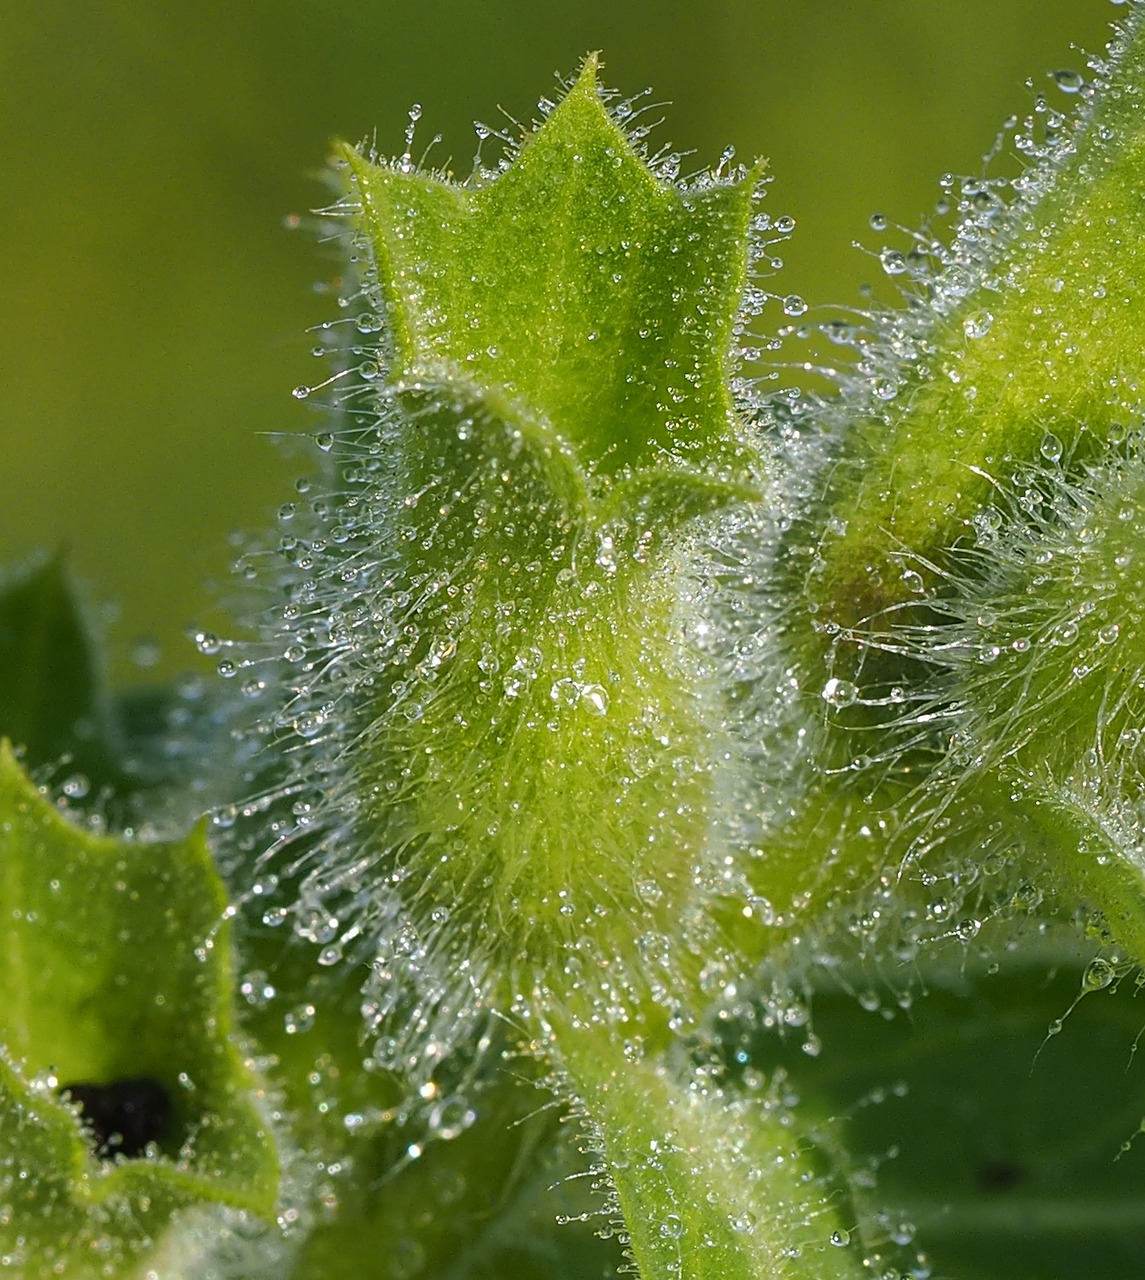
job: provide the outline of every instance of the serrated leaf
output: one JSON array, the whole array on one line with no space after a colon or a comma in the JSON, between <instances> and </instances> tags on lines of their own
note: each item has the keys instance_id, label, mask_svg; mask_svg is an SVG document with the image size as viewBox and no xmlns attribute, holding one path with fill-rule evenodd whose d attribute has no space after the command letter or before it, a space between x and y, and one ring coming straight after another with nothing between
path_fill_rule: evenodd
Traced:
<instances>
[{"instance_id":1,"label":"serrated leaf","mask_svg":"<svg viewBox=\"0 0 1145 1280\"><path fill-rule=\"evenodd\" d=\"M355 177L389 328L392 384L411 387L462 385L499 389L509 419L542 421L593 478L671 463L704 475L720 464L748 472L752 461L736 430L726 370L746 272L745 238L754 181L710 182L687 192L656 178L601 102L595 57L588 58L578 79L543 125L524 140L511 165L493 180L461 186L398 166L371 164L352 149L342 149Z\"/></svg>"},{"instance_id":2,"label":"serrated leaf","mask_svg":"<svg viewBox=\"0 0 1145 1280\"><path fill-rule=\"evenodd\" d=\"M73 825L28 781L5 743L0 750L0 1038L8 1057L0 1082L5 1152L0 1175L10 1197L0 1228L12 1249L24 1238L36 1238L43 1247L28 1253L23 1275L50 1275L56 1260L74 1275L118 1275L147 1249L177 1210L214 1205L269 1216L277 1199L278 1163L274 1144L255 1102L259 1088L233 1042L226 900L200 826L183 841L139 845L89 833ZM125 1148L114 1134L131 1126L131 1139L148 1144L146 1158L98 1160L95 1147ZM98 1135L86 1134L61 1097L72 1085Z\"/></svg>"},{"instance_id":3,"label":"serrated leaf","mask_svg":"<svg viewBox=\"0 0 1145 1280\"><path fill-rule=\"evenodd\" d=\"M347 489L371 485L365 503L348 493L333 511L303 615L284 647L313 674L275 715L271 733L301 736L315 763L299 792L320 775L331 748L346 766L297 837L290 873L304 938L352 911L355 933L385 947L395 931L418 942L396 955L377 1018L414 1028L443 1052L467 1020L526 991L544 1006L552 989L646 1005L682 991L697 1004L695 974L710 958L712 929L695 890L719 881L708 842L723 746L719 694L699 645L681 646L681 593L693 565L697 521L753 494L763 473L754 435L734 409L728 379L734 332L745 298L755 171L674 184L656 175L608 111L593 60L500 172L460 183L346 150L369 299L379 308L358 327L383 333L357 391L379 410L375 422L332 441ZM643 958L684 914L695 925L654 977ZM614 956L619 977L601 973L592 955ZM411 1012L434 984L432 1018ZM340 646L336 662L322 655L328 641Z\"/></svg>"}]
</instances>

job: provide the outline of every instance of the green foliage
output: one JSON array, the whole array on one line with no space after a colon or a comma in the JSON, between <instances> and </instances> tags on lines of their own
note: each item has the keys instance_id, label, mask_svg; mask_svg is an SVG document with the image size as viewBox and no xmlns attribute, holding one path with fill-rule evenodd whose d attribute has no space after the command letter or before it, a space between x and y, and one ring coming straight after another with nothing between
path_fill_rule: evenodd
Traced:
<instances>
[{"instance_id":1,"label":"green foliage","mask_svg":"<svg viewBox=\"0 0 1145 1280\"><path fill-rule=\"evenodd\" d=\"M224 914L226 899L200 827L183 841L140 844L93 834L73 824L26 777L5 742L0 748L0 848L3 937L0 980L5 996L0 1025L6 1056L0 1067L0 1132L3 1138L5 1256L26 1276L119 1274L160 1246L173 1218L191 1208L227 1207L269 1218L278 1197L279 1164L254 1077L233 1043L232 970ZM119 1150L138 1159L99 1160ZM126 1091L119 1101L105 1092L117 1084Z\"/></svg>"},{"instance_id":2,"label":"green foliage","mask_svg":"<svg viewBox=\"0 0 1145 1280\"><path fill-rule=\"evenodd\" d=\"M600 88L594 56L499 165L464 181L340 145L353 332L336 351L323 474L282 510L282 541L246 554L240 568L269 587L253 641L228 642L220 669L243 693L194 711L177 693L112 700L58 562L12 581L0 598L0 726L18 745L0 751L0 1223L5 1263L22 1275L357 1278L599 1276L634 1266L646 1280L1139 1274L1145 1256L1135 995L1145 951L1142 838L1143 533L1140 95L1145 92L1145 10L1135 4L1093 81L1058 75L1080 105L1018 135L1030 165L1016 181L966 180L948 244L926 232L882 262L907 285L902 308L820 331L853 352L831 395L759 393L741 346L767 319L769 246L790 230L763 210L762 165L677 178L678 157L649 158L624 125L632 109ZM217 805L184 839L157 839L178 811Z\"/></svg>"}]
</instances>

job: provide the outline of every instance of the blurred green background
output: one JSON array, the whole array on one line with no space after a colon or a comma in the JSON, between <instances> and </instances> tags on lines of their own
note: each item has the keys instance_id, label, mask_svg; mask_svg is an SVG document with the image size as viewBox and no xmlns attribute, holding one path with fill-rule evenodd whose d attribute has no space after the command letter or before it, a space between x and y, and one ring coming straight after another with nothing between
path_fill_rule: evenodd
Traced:
<instances>
[{"instance_id":1,"label":"blurred green background","mask_svg":"<svg viewBox=\"0 0 1145 1280\"><path fill-rule=\"evenodd\" d=\"M536 100L589 49L604 50L607 81L629 94L651 85L668 121L653 137L695 152L695 167L715 161L729 142L741 158L771 157L770 211L798 219L779 288L817 303L858 303L860 285L881 273L851 242L881 247L867 220L876 209L912 227L932 208L941 172L976 173L1005 115L1031 108L1026 80L1056 95L1048 70L1084 64L1073 44L1100 50L1118 10L1106 0L569 0L202 0L186 5L144 0L41 0L6 12L0 42L0 439L3 473L0 561L18 561L35 548L66 546L91 598L119 606L109 633L115 670L125 675L132 641L147 634L161 643L161 673L192 664L184 627L209 615L210 579L226 585L229 530L261 527L308 464L301 449L288 461L263 433L315 430L314 411L292 399L291 387L319 378L305 329L336 311L313 287L336 269L327 250L284 228L284 218L328 200L319 178L330 137L376 134L381 150L399 153L409 105L425 104L417 142L444 135L432 155L466 173L475 148L473 120L530 119Z\"/></svg>"}]
</instances>

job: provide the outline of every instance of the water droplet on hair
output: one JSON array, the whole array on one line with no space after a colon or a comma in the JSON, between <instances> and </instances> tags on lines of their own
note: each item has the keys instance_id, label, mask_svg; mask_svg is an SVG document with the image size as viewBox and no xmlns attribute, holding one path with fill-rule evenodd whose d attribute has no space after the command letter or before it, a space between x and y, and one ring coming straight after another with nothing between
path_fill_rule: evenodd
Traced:
<instances>
[{"instance_id":1,"label":"water droplet on hair","mask_svg":"<svg viewBox=\"0 0 1145 1280\"><path fill-rule=\"evenodd\" d=\"M825 685L822 691L822 699L834 708L841 708L849 706L857 701L859 694L859 689L853 682L832 677Z\"/></svg>"},{"instance_id":2,"label":"water droplet on hair","mask_svg":"<svg viewBox=\"0 0 1145 1280\"><path fill-rule=\"evenodd\" d=\"M1049 73L1059 89L1068 94L1077 94L1085 85L1085 81L1081 73L1071 69L1062 69Z\"/></svg>"},{"instance_id":3,"label":"water droplet on hair","mask_svg":"<svg viewBox=\"0 0 1145 1280\"><path fill-rule=\"evenodd\" d=\"M1042 440L1039 451L1046 460L1055 463L1059 461L1063 454L1063 443L1053 432L1046 432Z\"/></svg>"},{"instance_id":4,"label":"water droplet on hair","mask_svg":"<svg viewBox=\"0 0 1145 1280\"><path fill-rule=\"evenodd\" d=\"M888 275L895 276L907 273L908 265L905 256L898 250L885 249L879 256L883 270Z\"/></svg>"}]
</instances>

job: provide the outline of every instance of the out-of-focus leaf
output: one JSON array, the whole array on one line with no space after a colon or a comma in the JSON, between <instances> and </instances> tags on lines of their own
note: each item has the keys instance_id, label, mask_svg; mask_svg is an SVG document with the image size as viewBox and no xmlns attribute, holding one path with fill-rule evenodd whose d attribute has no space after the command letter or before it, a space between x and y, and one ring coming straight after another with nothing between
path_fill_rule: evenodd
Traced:
<instances>
[{"instance_id":1,"label":"out-of-focus leaf","mask_svg":"<svg viewBox=\"0 0 1145 1280\"><path fill-rule=\"evenodd\" d=\"M868 1242L881 1249L896 1272L993 1280L1089 1280L1137 1280L1145 1253L1145 1214L1140 1193L1145 1172L1145 1142L1131 1142L1145 1113L1145 1066L1134 1056L1143 1021L1136 985L1098 958L1086 970L1072 957L1059 968L1019 966L989 978L974 961L932 978L930 992L903 1012L893 993L864 984L862 1003L850 992L815 1000L813 1025L822 1049L814 1059L771 1035L755 1043L751 1068L772 1073L781 1067L803 1113L835 1117L854 1160L870 1166L868 1198L879 1210L869 1217Z\"/></svg>"},{"instance_id":2,"label":"out-of-focus leaf","mask_svg":"<svg viewBox=\"0 0 1145 1280\"><path fill-rule=\"evenodd\" d=\"M74 826L30 783L5 743L0 749L0 1035L6 1054L0 1073L0 1230L5 1253L19 1252L23 1276L124 1274L161 1237L175 1211L214 1206L269 1217L278 1196L278 1156L257 1100L260 1087L233 1042L232 979L225 896L200 827L181 841L140 844L94 835ZM87 1129L73 1112L80 1105Z\"/></svg>"}]
</instances>

